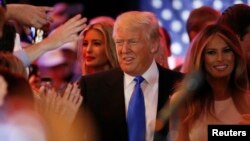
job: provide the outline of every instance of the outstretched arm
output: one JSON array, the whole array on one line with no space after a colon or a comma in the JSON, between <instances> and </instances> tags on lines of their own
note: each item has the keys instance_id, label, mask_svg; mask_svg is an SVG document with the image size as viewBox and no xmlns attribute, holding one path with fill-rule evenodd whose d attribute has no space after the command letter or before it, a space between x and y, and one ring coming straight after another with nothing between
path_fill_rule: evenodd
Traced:
<instances>
[{"instance_id":1,"label":"outstretched arm","mask_svg":"<svg viewBox=\"0 0 250 141\"><path fill-rule=\"evenodd\" d=\"M51 22L52 20L47 14L47 12L52 11L52 9L51 7L43 6L36 6L25 4L8 4L6 14L5 13L6 20L14 20L22 25L30 27L32 26L36 28L41 28L45 25Z\"/></svg>"},{"instance_id":2,"label":"outstretched arm","mask_svg":"<svg viewBox=\"0 0 250 141\"><path fill-rule=\"evenodd\" d=\"M47 51L54 49L61 46L62 45L67 42L69 42L77 40L79 36L78 37L78 32L82 31L86 26L86 22L87 20L86 18L82 18L81 15L76 15L76 16L70 19L64 24L55 29L55 31L49 36L42 41L38 43L24 49L28 57L30 62L34 61L36 59L40 56Z\"/></svg>"}]
</instances>

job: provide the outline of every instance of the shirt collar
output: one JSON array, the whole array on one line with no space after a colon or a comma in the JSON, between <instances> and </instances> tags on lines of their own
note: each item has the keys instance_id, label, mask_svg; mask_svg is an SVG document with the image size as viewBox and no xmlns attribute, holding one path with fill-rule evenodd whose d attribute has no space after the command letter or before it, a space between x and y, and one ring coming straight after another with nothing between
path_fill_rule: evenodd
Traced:
<instances>
[{"instance_id":1,"label":"shirt collar","mask_svg":"<svg viewBox=\"0 0 250 141\"><path fill-rule=\"evenodd\" d=\"M156 62L154 60L146 72L143 73L142 76L146 81L149 85L151 85L156 84L154 83L158 80L159 76L159 73ZM133 81L135 77L136 76L132 76L124 72L124 78L125 82L124 80L125 87L129 86Z\"/></svg>"}]
</instances>

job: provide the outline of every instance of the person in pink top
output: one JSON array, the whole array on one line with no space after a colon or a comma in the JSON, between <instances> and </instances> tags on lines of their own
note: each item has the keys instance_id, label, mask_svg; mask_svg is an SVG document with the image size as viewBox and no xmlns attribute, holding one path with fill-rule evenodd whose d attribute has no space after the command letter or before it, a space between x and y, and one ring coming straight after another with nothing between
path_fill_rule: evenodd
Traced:
<instances>
[{"instance_id":1,"label":"person in pink top","mask_svg":"<svg viewBox=\"0 0 250 141\"><path fill-rule=\"evenodd\" d=\"M250 100L247 92L248 88L248 84L246 64L245 56L238 40L234 33L223 25L213 24L206 27L194 40L190 49L190 53L188 58L184 63L184 69L186 73L186 76L175 93L171 96L170 108L175 114L170 119L170 129L172 132L171 137L173 141L207 141L207 127L211 124L238 124L243 120L242 116L245 114L250 114Z\"/></svg>"}]
</instances>

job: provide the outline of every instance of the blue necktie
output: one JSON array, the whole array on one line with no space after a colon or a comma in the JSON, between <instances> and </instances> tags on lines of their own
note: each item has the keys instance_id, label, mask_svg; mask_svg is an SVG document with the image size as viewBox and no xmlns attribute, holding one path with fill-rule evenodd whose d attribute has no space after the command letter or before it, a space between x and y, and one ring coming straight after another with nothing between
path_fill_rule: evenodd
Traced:
<instances>
[{"instance_id":1,"label":"blue necktie","mask_svg":"<svg viewBox=\"0 0 250 141\"><path fill-rule=\"evenodd\" d=\"M129 141L145 141L146 135L146 126L145 111L144 96L140 85L144 78L140 76L138 76L134 79L136 82L136 86L135 84L134 90L129 102L127 119L128 127Z\"/></svg>"}]
</instances>

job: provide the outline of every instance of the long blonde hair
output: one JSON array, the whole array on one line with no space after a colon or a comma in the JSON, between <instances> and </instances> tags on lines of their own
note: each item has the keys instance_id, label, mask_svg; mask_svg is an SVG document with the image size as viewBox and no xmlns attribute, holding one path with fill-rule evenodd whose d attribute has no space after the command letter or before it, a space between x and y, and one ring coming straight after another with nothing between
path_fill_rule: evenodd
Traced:
<instances>
[{"instance_id":1,"label":"long blonde hair","mask_svg":"<svg viewBox=\"0 0 250 141\"><path fill-rule=\"evenodd\" d=\"M107 22L98 22L100 23L96 23L88 25L85 30L82 31L80 35L82 36L80 37L84 37L86 32L90 30L90 29L94 29L99 31L103 34L105 41L105 47L106 45L105 52L108 59L110 68L115 68L119 66L117 57L116 53L116 49L114 41L112 37L113 27L113 25ZM82 69L83 72L85 68L85 67L83 55L83 51L82 46L83 39L81 38L78 42L77 49L78 47L78 51L77 53L78 59L80 62Z\"/></svg>"}]
</instances>

